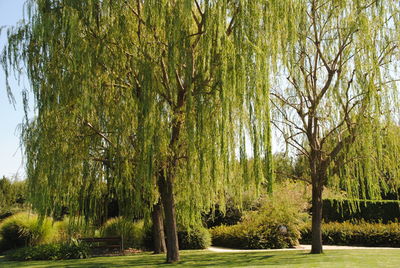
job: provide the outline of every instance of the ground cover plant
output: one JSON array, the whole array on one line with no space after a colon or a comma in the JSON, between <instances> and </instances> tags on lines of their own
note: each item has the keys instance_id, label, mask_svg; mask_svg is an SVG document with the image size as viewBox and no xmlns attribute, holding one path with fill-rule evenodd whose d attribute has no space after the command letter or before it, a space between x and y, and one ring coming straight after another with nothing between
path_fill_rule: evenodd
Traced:
<instances>
[{"instance_id":1,"label":"ground cover plant","mask_svg":"<svg viewBox=\"0 0 400 268\"><path fill-rule=\"evenodd\" d=\"M330 250L321 255L311 255L304 251L253 252L237 253L216 253L208 251L181 251L182 259L176 265L166 264L165 259L163 255L155 255L150 253L136 254L132 256L104 257L76 260L50 261L36 261L22 262L8 261L0 257L0 266L10 268L44 268L67 267L76 268L80 267L91 268L126 267L144 267L148 268L161 267L264 267L283 267L298 268L321 267L328 268L347 267L351 268L368 267L397 268L400 261L400 249L389 250L385 249L374 250Z\"/></svg>"}]
</instances>

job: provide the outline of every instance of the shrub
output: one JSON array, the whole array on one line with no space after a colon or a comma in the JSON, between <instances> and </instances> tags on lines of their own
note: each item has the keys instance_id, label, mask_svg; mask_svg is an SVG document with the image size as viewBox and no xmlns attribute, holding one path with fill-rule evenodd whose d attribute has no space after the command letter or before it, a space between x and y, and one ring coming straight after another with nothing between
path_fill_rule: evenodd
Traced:
<instances>
[{"instance_id":1,"label":"shrub","mask_svg":"<svg viewBox=\"0 0 400 268\"><path fill-rule=\"evenodd\" d=\"M297 191L292 184L286 184L277 189L272 197L264 197L259 203L257 210L246 212L240 223L232 226L221 226L211 229L211 232L213 245L226 247L254 249L259 248L281 248L292 247L298 244L301 229L309 217L305 212L307 209L307 202L300 196L298 196Z\"/></svg>"},{"instance_id":2,"label":"shrub","mask_svg":"<svg viewBox=\"0 0 400 268\"><path fill-rule=\"evenodd\" d=\"M25 213L18 213L2 221L0 225L0 232L2 251L15 248L26 246L33 246L37 245L51 242L55 240L57 236L57 231L52 224L52 220L48 218L44 218L41 222L36 215Z\"/></svg>"},{"instance_id":3,"label":"shrub","mask_svg":"<svg viewBox=\"0 0 400 268\"><path fill-rule=\"evenodd\" d=\"M203 215L203 220L208 228L211 228L216 226L225 225L233 225L237 224L240 220L242 216L242 212L230 202L226 205L226 209L225 212L221 211L220 207L217 205L215 208L215 210Z\"/></svg>"},{"instance_id":4,"label":"shrub","mask_svg":"<svg viewBox=\"0 0 400 268\"><path fill-rule=\"evenodd\" d=\"M226 247L231 248L249 248L249 233L245 225L239 224L235 225L227 226L223 225L209 229L212 237L212 244L216 246Z\"/></svg>"},{"instance_id":5,"label":"shrub","mask_svg":"<svg viewBox=\"0 0 400 268\"><path fill-rule=\"evenodd\" d=\"M338 222L322 223L322 239L324 244L329 245L377 246L396 247L400 247L400 223L388 223L390 224L374 223L360 222L356 224L347 222L340 223ZM308 226L302 230L302 243L311 243L311 227Z\"/></svg>"},{"instance_id":6,"label":"shrub","mask_svg":"<svg viewBox=\"0 0 400 268\"><path fill-rule=\"evenodd\" d=\"M208 248L211 244L211 237L210 233L206 228L202 227L198 227L185 231L180 231L178 232L178 236L179 248L182 249L204 249Z\"/></svg>"},{"instance_id":7,"label":"shrub","mask_svg":"<svg viewBox=\"0 0 400 268\"><path fill-rule=\"evenodd\" d=\"M211 232L213 245L231 248L250 249L275 249L293 247L297 245L300 234L296 228L292 229L285 225L277 225L270 222L264 222L263 224L253 225L249 225L242 223L231 226L219 226L211 229Z\"/></svg>"},{"instance_id":8,"label":"shrub","mask_svg":"<svg viewBox=\"0 0 400 268\"><path fill-rule=\"evenodd\" d=\"M178 230L178 243L180 249L204 249L208 248L211 244L211 235L209 230L203 227L196 227L186 230ZM146 250L154 250L154 241L152 228L147 228L144 233L143 246ZM183 227L178 227L181 228Z\"/></svg>"},{"instance_id":9,"label":"shrub","mask_svg":"<svg viewBox=\"0 0 400 268\"><path fill-rule=\"evenodd\" d=\"M30 247L26 247L14 250L7 255L7 258L11 260L21 261L34 260L49 260L72 259L78 259L87 258L89 255L89 248L87 244L83 243L79 243L75 241L74 243L66 244L51 244L41 245Z\"/></svg>"},{"instance_id":10,"label":"shrub","mask_svg":"<svg viewBox=\"0 0 400 268\"><path fill-rule=\"evenodd\" d=\"M100 235L104 237L111 236L122 236L123 238L124 247L140 248L143 247L144 233L144 221L135 221L137 222L130 221L121 217L116 217L118 218L113 218L109 220L101 227L100 231Z\"/></svg>"},{"instance_id":11,"label":"shrub","mask_svg":"<svg viewBox=\"0 0 400 268\"><path fill-rule=\"evenodd\" d=\"M362 220L370 222L381 222L385 223L392 222L400 220L400 201L396 200L382 200L378 201L366 200L359 200L359 203L354 204L354 201L347 200L345 199L341 200L337 199L323 199L323 218L325 222L329 222L334 221L342 222L351 220L358 221Z\"/></svg>"},{"instance_id":12,"label":"shrub","mask_svg":"<svg viewBox=\"0 0 400 268\"><path fill-rule=\"evenodd\" d=\"M63 242L68 241L82 237L92 237L97 236L95 228L89 223L86 223L81 220L77 218L73 218L65 217L62 221L58 221L54 223L54 227L56 228L57 232L57 238L56 242Z\"/></svg>"}]
</instances>

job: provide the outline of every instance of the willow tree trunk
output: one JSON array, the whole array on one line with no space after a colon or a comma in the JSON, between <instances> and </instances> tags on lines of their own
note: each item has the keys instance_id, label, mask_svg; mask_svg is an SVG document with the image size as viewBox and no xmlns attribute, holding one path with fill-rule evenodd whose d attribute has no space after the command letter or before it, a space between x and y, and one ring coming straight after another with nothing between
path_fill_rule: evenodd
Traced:
<instances>
[{"instance_id":1,"label":"willow tree trunk","mask_svg":"<svg viewBox=\"0 0 400 268\"><path fill-rule=\"evenodd\" d=\"M322 185L323 177L320 175L312 176L312 233L312 241L311 254L318 254L323 253L322 242L322 232L321 228L322 220L322 199L323 183Z\"/></svg>"},{"instance_id":2,"label":"willow tree trunk","mask_svg":"<svg viewBox=\"0 0 400 268\"><path fill-rule=\"evenodd\" d=\"M173 263L179 261L180 258L179 253L179 248L177 232L176 215L175 209L174 192L174 187L173 180L171 176L167 176L167 177L160 175L158 181L159 190L161 195L161 199L164 210L165 220L165 232L166 236L167 256L167 263Z\"/></svg>"},{"instance_id":3,"label":"willow tree trunk","mask_svg":"<svg viewBox=\"0 0 400 268\"><path fill-rule=\"evenodd\" d=\"M159 200L157 204L153 207L152 215L153 227L154 248L154 254L158 254L163 253L166 251L165 237L164 232L164 227L163 216L161 200Z\"/></svg>"}]
</instances>

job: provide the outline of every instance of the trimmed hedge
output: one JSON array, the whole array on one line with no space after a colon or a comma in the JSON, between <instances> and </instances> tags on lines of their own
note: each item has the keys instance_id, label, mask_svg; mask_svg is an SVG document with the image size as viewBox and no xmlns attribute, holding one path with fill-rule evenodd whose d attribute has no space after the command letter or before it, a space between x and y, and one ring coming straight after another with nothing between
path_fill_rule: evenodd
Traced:
<instances>
[{"instance_id":1,"label":"trimmed hedge","mask_svg":"<svg viewBox=\"0 0 400 268\"><path fill-rule=\"evenodd\" d=\"M322 236L323 244L328 245L364 246L387 247L400 247L400 223L395 223L386 224L378 223L373 223L361 222L357 224L346 222L340 223L338 222L322 223ZM301 243L311 243L311 227L309 226L302 230L302 234Z\"/></svg>"},{"instance_id":2,"label":"trimmed hedge","mask_svg":"<svg viewBox=\"0 0 400 268\"><path fill-rule=\"evenodd\" d=\"M251 226L249 225L241 224L230 226L219 226L212 229L211 230L213 245L224 247L242 249L277 249L295 247L298 243L299 235L298 231L290 229L290 228L278 225L270 225L267 223L264 225ZM280 231L283 227L285 231Z\"/></svg>"},{"instance_id":3,"label":"trimmed hedge","mask_svg":"<svg viewBox=\"0 0 400 268\"><path fill-rule=\"evenodd\" d=\"M208 248L211 244L211 237L210 232L205 228L201 227L199 228L195 228L188 231L180 231L178 232L178 236L179 248L183 250L186 249L204 249Z\"/></svg>"},{"instance_id":4,"label":"trimmed hedge","mask_svg":"<svg viewBox=\"0 0 400 268\"><path fill-rule=\"evenodd\" d=\"M400 222L400 201L394 200L382 200L378 201L366 200L358 200L358 203L352 204L355 201L332 199L323 199L323 218L325 222L341 222L353 220L358 221L364 220L370 222L381 222L385 223L392 222Z\"/></svg>"},{"instance_id":5,"label":"trimmed hedge","mask_svg":"<svg viewBox=\"0 0 400 268\"><path fill-rule=\"evenodd\" d=\"M8 253L7 258L11 260L21 261L36 260L49 260L72 259L79 259L88 258L90 249L88 245L84 243L75 242L70 244L53 244L41 245L30 247L26 247L14 250Z\"/></svg>"}]
</instances>

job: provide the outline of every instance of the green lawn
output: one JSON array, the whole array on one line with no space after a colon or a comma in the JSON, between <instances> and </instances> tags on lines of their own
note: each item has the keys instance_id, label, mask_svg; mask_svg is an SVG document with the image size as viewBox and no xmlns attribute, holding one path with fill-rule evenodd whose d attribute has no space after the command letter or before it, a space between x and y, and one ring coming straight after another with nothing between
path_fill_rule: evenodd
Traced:
<instances>
[{"instance_id":1,"label":"green lawn","mask_svg":"<svg viewBox=\"0 0 400 268\"><path fill-rule=\"evenodd\" d=\"M378 250L372 249L367 250L330 250L321 255L311 255L304 251L289 251L267 252L241 253L216 253L208 251L182 251L181 256L181 261L175 266L182 267L308 267L321 267L325 268L330 267L353 267L400 267L400 249L389 250L381 249ZM153 255L149 253L144 253L131 256L109 257L101 257L82 260L50 261L13 262L4 260L4 258L0 256L0 267L88 267L170 267L175 265L164 264L164 255Z\"/></svg>"}]
</instances>

